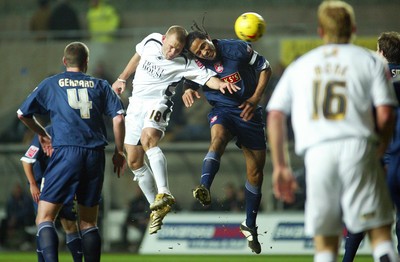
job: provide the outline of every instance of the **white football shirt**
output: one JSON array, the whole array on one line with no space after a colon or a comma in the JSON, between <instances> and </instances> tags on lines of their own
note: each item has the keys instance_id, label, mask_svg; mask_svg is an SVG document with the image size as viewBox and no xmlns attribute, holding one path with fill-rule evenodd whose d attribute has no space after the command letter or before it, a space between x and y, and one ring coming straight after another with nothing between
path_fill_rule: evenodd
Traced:
<instances>
[{"instance_id":1,"label":"white football shirt","mask_svg":"<svg viewBox=\"0 0 400 262\"><path fill-rule=\"evenodd\" d=\"M297 154L303 154L310 147L321 142L352 137L364 137L370 139L375 139L373 111L373 106L386 105L397 105L396 99L393 88L390 84L390 75L386 63L372 51L350 44L332 44L319 47L305 54L287 68L275 89L267 107L267 111L276 110L282 111L287 115L291 114L293 128L295 136L295 149Z\"/></svg>"},{"instance_id":2,"label":"white football shirt","mask_svg":"<svg viewBox=\"0 0 400 262\"><path fill-rule=\"evenodd\" d=\"M141 56L133 81L132 97L151 99L161 98L165 95L170 97L175 91L175 85L170 85L177 82L184 78L191 80L199 84L204 85L215 73L203 67L201 69L193 60L181 55L171 60L165 59L162 53L162 34L156 33L152 33L145 38L138 44L136 46L136 52Z\"/></svg>"}]
</instances>

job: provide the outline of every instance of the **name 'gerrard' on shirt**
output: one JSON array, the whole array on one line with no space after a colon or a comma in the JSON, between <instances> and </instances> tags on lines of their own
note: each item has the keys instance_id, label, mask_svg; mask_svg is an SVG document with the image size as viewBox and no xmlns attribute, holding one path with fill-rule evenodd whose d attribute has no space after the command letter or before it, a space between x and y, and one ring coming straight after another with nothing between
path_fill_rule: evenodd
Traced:
<instances>
[{"instance_id":1,"label":"name 'gerrard' on shirt","mask_svg":"<svg viewBox=\"0 0 400 262\"><path fill-rule=\"evenodd\" d=\"M63 79L59 79L58 83L60 87L69 87L67 86L74 87L78 87L93 88L94 86L94 81L90 80L75 80L67 78L61 78Z\"/></svg>"}]
</instances>

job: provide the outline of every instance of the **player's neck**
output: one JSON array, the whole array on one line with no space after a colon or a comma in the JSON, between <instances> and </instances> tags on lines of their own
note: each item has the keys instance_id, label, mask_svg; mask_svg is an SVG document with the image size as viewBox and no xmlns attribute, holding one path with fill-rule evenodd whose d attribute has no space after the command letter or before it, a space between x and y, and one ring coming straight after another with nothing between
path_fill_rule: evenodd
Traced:
<instances>
[{"instance_id":1,"label":"player's neck","mask_svg":"<svg viewBox=\"0 0 400 262\"><path fill-rule=\"evenodd\" d=\"M78 67L68 67L67 66L66 71L71 72L82 72L82 70Z\"/></svg>"}]
</instances>

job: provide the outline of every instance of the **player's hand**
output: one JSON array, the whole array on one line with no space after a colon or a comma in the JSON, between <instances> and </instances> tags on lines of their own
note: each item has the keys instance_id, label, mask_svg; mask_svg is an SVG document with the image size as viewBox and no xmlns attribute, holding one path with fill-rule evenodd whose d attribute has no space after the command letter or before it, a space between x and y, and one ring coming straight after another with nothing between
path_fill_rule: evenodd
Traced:
<instances>
[{"instance_id":1,"label":"player's hand","mask_svg":"<svg viewBox=\"0 0 400 262\"><path fill-rule=\"evenodd\" d=\"M126 159L124 153L115 152L112 159L114 167L114 173L117 173L118 179L122 174L123 176L124 172L126 165Z\"/></svg>"},{"instance_id":2,"label":"player's hand","mask_svg":"<svg viewBox=\"0 0 400 262\"><path fill-rule=\"evenodd\" d=\"M197 98L197 99L201 98L200 94L196 91L192 89L188 88L190 89L185 90L184 94L182 95L182 99L184 103L187 108L191 107L194 103L194 99Z\"/></svg>"},{"instance_id":3,"label":"player's hand","mask_svg":"<svg viewBox=\"0 0 400 262\"><path fill-rule=\"evenodd\" d=\"M284 168L274 168L272 176L273 191L276 198L283 201L287 203L293 203L295 200L295 193L298 188L298 185L296 180L292 173L291 169L287 167L282 167Z\"/></svg>"},{"instance_id":4,"label":"player's hand","mask_svg":"<svg viewBox=\"0 0 400 262\"><path fill-rule=\"evenodd\" d=\"M40 192L40 191L37 185L35 184L30 184L30 189L31 195L33 199L33 201L37 203L39 202Z\"/></svg>"},{"instance_id":5,"label":"player's hand","mask_svg":"<svg viewBox=\"0 0 400 262\"><path fill-rule=\"evenodd\" d=\"M52 154L54 150L51 143L51 137L48 135L44 136L40 135L38 135L39 139L39 141L43 150L46 155L46 156L51 157Z\"/></svg>"},{"instance_id":6,"label":"player's hand","mask_svg":"<svg viewBox=\"0 0 400 262\"><path fill-rule=\"evenodd\" d=\"M238 91L239 89L240 91L240 87L228 82L221 82L220 85L219 89L221 93L225 94L226 93L226 89L230 94L234 94L233 93Z\"/></svg>"},{"instance_id":7,"label":"player's hand","mask_svg":"<svg viewBox=\"0 0 400 262\"><path fill-rule=\"evenodd\" d=\"M112 85L113 90L119 95L121 95L125 90L126 86L126 82L124 82L120 80L117 79Z\"/></svg>"},{"instance_id":8,"label":"player's hand","mask_svg":"<svg viewBox=\"0 0 400 262\"><path fill-rule=\"evenodd\" d=\"M254 115L254 113L257 107L257 103L252 101L249 99L245 101L240 105L239 104L239 108L242 109L240 116L244 121L248 121L252 119Z\"/></svg>"}]
</instances>

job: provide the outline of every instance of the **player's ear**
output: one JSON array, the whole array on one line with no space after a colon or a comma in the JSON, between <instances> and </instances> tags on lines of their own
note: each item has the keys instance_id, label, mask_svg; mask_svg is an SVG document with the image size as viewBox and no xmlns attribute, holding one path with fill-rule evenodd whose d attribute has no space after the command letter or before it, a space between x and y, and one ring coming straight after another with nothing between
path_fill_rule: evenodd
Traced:
<instances>
[{"instance_id":1,"label":"player's ear","mask_svg":"<svg viewBox=\"0 0 400 262\"><path fill-rule=\"evenodd\" d=\"M324 35L324 31L322 27L320 26L317 27L317 32L321 39L322 38L323 38Z\"/></svg>"},{"instance_id":2,"label":"player's ear","mask_svg":"<svg viewBox=\"0 0 400 262\"><path fill-rule=\"evenodd\" d=\"M355 34L357 30L357 28L354 24L352 27L352 33Z\"/></svg>"},{"instance_id":3,"label":"player's ear","mask_svg":"<svg viewBox=\"0 0 400 262\"><path fill-rule=\"evenodd\" d=\"M65 55L62 59L63 64L66 66L67 66Z\"/></svg>"}]
</instances>

